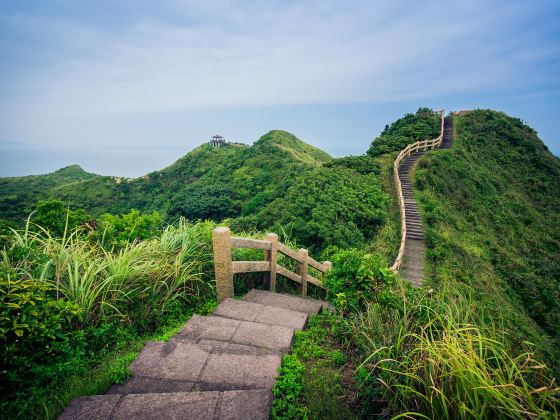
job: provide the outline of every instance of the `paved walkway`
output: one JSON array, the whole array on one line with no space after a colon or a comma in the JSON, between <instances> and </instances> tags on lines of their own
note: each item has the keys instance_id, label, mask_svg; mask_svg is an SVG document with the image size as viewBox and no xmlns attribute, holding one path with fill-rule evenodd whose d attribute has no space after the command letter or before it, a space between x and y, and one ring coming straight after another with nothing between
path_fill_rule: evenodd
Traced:
<instances>
[{"instance_id":1,"label":"paved walkway","mask_svg":"<svg viewBox=\"0 0 560 420\"><path fill-rule=\"evenodd\" d=\"M295 331L303 329L310 314L317 313L325 306L325 302L252 289L242 300L227 299L219 305L211 316L193 316L178 333L167 342L149 342L129 368L133 375L122 385L114 385L106 395L101 395L76 398L65 410L59 419L269 419L272 397L271 389L281 364L282 355L290 350Z\"/></svg>"},{"instance_id":2,"label":"paved walkway","mask_svg":"<svg viewBox=\"0 0 560 420\"><path fill-rule=\"evenodd\" d=\"M422 151L411 154L408 158L404 160L399 169L399 177L401 181L402 188L405 205L406 229L406 238L402 271L403 277L408 280L416 287L422 286L424 277L425 243L424 232L421 218L417 203L414 197L411 183L409 177L410 172L419 158L427 152ZM440 149L451 148L453 140L453 118L449 116L444 118L444 133Z\"/></svg>"}]
</instances>

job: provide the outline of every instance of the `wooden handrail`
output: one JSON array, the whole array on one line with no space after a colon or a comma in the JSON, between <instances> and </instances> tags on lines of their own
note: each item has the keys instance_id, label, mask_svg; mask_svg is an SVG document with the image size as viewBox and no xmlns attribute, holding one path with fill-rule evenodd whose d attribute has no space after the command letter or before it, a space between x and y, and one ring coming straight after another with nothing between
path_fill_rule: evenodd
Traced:
<instances>
[{"instance_id":1,"label":"wooden handrail","mask_svg":"<svg viewBox=\"0 0 560 420\"><path fill-rule=\"evenodd\" d=\"M264 240L259 240L248 238L232 237L229 227L219 227L213 230L212 236L215 267L216 287L218 302L234 296L233 275L238 273L259 272L270 272L270 290L274 292L276 288L276 276L281 275L286 278L302 285L301 289L303 298L307 295L307 284L310 283L321 288L325 288L320 280L307 273L309 265L321 273L326 273L331 270L332 265L328 260L321 263L308 256L308 251L304 249L294 250L278 241L278 235L271 233L267 234ZM261 249L265 250L265 261L232 261L231 248L242 248ZM297 262L297 274L277 263L278 252Z\"/></svg>"},{"instance_id":2,"label":"wooden handrail","mask_svg":"<svg viewBox=\"0 0 560 420\"><path fill-rule=\"evenodd\" d=\"M394 273L397 273L402 263L406 242L406 217L404 197L402 193L402 187L398 171L403 160L413 152L431 150L440 146L443 139L444 127L444 110L440 111L441 120L440 135L435 139L419 141L408 145L398 154L394 162L394 175L399 203L401 219L401 241L398 254L391 269Z\"/></svg>"}]
</instances>

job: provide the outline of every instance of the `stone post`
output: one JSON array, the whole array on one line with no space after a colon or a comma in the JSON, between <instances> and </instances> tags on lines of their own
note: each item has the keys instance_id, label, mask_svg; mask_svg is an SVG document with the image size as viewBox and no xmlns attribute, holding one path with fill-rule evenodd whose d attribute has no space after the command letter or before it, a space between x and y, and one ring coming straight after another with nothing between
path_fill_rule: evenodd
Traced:
<instances>
[{"instance_id":1,"label":"stone post","mask_svg":"<svg viewBox=\"0 0 560 420\"><path fill-rule=\"evenodd\" d=\"M298 257L302 262L298 261L297 266L297 274L302 277L302 285L301 289L302 293L302 297L307 297L307 282L308 260L308 250L302 248L298 250Z\"/></svg>"},{"instance_id":2,"label":"stone post","mask_svg":"<svg viewBox=\"0 0 560 420\"><path fill-rule=\"evenodd\" d=\"M265 250L265 260L270 262L270 291L275 293L276 289L276 281L277 263L278 235L274 233L269 233L265 236L264 240L270 242L271 246L271 250Z\"/></svg>"},{"instance_id":3,"label":"stone post","mask_svg":"<svg viewBox=\"0 0 560 420\"><path fill-rule=\"evenodd\" d=\"M214 229L212 233L213 247L215 269L216 289L218 304L227 298L231 298L234 296L233 277L231 249L230 229L226 227L219 227Z\"/></svg>"},{"instance_id":4,"label":"stone post","mask_svg":"<svg viewBox=\"0 0 560 420\"><path fill-rule=\"evenodd\" d=\"M323 264L325 267L326 265L327 271L331 271L332 269L332 263L329 261L324 261Z\"/></svg>"}]
</instances>

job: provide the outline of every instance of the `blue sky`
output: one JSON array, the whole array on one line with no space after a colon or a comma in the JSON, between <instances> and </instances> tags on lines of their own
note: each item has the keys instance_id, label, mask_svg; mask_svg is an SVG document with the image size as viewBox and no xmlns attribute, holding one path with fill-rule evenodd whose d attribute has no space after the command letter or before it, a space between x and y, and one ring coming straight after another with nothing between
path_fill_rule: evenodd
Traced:
<instances>
[{"instance_id":1,"label":"blue sky","mask_svg":"<svg viewBox=\"0 0 560 420\"><path fill-rule=\"evenodd\" d=\"M138 176L169 164L217 132L234 141L251 143L271 129L284 129L336 156L363 153L387 123L422 106L452 110L479 108L499 109L522 119L535 128L552 152L560 156L560 140L556 125L560 118L560 1L475 0L467 1L181 1L58 1L0 1L0 176L45 173L75 162L95 173Z\"/></svg>"}]
</instances>

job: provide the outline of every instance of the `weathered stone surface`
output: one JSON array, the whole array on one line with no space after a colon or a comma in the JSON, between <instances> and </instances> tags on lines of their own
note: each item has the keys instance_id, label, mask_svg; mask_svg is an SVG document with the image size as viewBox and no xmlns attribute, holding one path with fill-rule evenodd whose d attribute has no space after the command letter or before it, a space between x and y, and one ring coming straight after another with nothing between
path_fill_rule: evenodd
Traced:
<instances>
[{"instance_id":1,"label":"weathered stone surface","mask_svg":"<svg viewBox=\"0 0 560 420\"><path fill-rule=\"evenodd\" d=\"M272 396L271 389L281 364L282 351L288 351L294 336L294 328L302 329L309 314L284 308L250 302L227 299L215 310L220 316L201 317L195 315L177 335L165 343L149 342L131 366L132 377L122 385L114 385L107 395L77 398L69 405L60 418L65 419L223 419L269 419ZM282 296L280 302L293 302L289 296Z\"/></svg>"},{"instance_id":2,"label":"weathered stone surface","mask_svg":"<svg viewBox=\"0 0 560 420\"><path fill-rule=\"evenodd\" d=\"M271 325L242 321L232 340L233 343L243 344L261 348L277 350L283 352L288 352L292 343L294 335L294 329L289 327Z\"/></svg>"},{"instance_id":3,"label":"weathered stone surface","mask_svg":"<svg viewBox=\"0 0 560 420\"><path fill-rule=\"evenodd\" d=\"M195 386L202 390L221 390L265 388L270 389L277 375L281 362L281 358L280 354L263 355L250 355L223 353L221 354L212 354L209 359L200 380Z\"/></svg>"},{"instance_id":4,"label":"weathered stone surface","mask_svg":"<svg viewBox=\"0 0 560 420\"><path fill-rule=\"evenodd\" d=\"M131 365L130 369L133 375L156 378L181 380L195 382L197 379L209 355L210 351L190 342L171 341L166 343L156 343L152 342L147 344L138 357Z\"/></svg>"},{"instance_id":5,"label":"weathered stone surface","mask_svg":"<svg viewBox=\"0 0 560 420\"><path fill-rule=\"evenodd\" d=\"M255 321L259 314L264 309L263 305L230 299L227 299L218 305L213 314L214 315L230 318L249 321Z\"/></svg>"},{"instance_id":6,"label":"weathered stone surface","mask_svg":"<svg viewBox=\"0 0 560 420\"><path fill-rule=\"evenodd\" d=\"M88 420L107 419L121 397L120 395L100 395L96 396L87 396L74 399L71 403L58 418L61 420Z\"/></svg>"},{"instance_id":7,"label":"weathered stone surface","mask_svg":"<svg viewBox=\"0 0 560 420\"><path fill-rule=\"evenodd\" d=\"M231 233L229 228L225 227L218 227L212 231L213 250L215 270L216 288L218 302L222 302L223 300L234 296L233 281L233 272L231 254Z\"/></svg>"},{"instance_id":8,"label":"weathered stone surface","mask_svg":"<svg viewBox=\"0 0 560 420\"><path fill-rule=\"evenodd\" d=\"M235 420L239 419L248 420L264 420L269 419L272 400L272 394L270 390L250 390L246 391L234 391L224 392L220 406L219 420Z\"/></svg>"},{"instance_id":9,"label":"weathered stone surface","mask_svg":"<svg viewBox=\"0 0 560 420\"><path fill-rule=\"evenodd\" d=\"M158 393L181 392L188 392L192 390L194 383L193 381L185 381L170 379L145 377L137 375L128 378L124 384L117 384L112 386L108 393L109 394L125 394L148 393Z\"/></svg>"},{"instance_id":10,"label":"weathered stone surface","mask_svg":"<svg viewBox=\"0 0 560 420\"><path fill-rule=\"evenodd\" d=\"M269 325L221 317L203 317L195 315L172 340L193 340L197 342L201 340L228 341L232 343L241 344L285 352L288 351L291 345L294 333L294 329L288 327Z\"/></svg>"},{"instance_id":11,"label":"weathered stone surface","mask_svg":"<svg viewBox=\"0 0 560 420\"><path fill-rule=\"evenodd\" d=\"M302 330L305 326L308 317L308 313L299 312L271 306L266 306L267 309L262 311L257 318L257 322L272 325L279 325L293 328L296 330Z\"/></svg>"},{"instance_id":12,"label":"weathered stone surface","mask_svg":"<svg viewBox=\"0 0 560 420\"><path fill-rule=\"evenodd\" d=\"M126 395L113 417L115 420L148 419L161 420L190 419L194 420L205 419L213 419L220 394L217 392L205 392L203 393L194 392L190 393L166 393L136 394Z\"/></svg>"},{"instance_id":13,"label":"weathered stone surface","mask_svg":"<svg viewBox=\"0 0 560 420\"><path fill-rule=\"evenodd\" d=\"M283 326L293 328L297 330L303 329L307 320L308 314L287 309L274 307L246 301L241 301L230 299L226 299L215 310L214 315L241 320L252 321L265 324Z\"/></svg>"},{"instance_id":14,"label":"weathered stone surface","mask_svg":"<svg viewBox=\"0 0 560 420\"><path fill-rule=\"evenodd\" d=\"M305 299L287 295L273 293L261 290L253 289L242 299L244 300L265 305L273 306L311 314L312 313L318 313L322 307L322 302L312 299Z\"/></svg>"},{"instance_id":15,"label":"weathered stone surface","mask_svg":"<svg viewBox=\"0 0 560 420\"><path fill-rule=\"evenodd\" d=\"M239 320L220 317L206 317L197 315L193 315L189 321L185 325L175 337L180 338L186 338L194 340L203 339L209 339L223 341L228 341L232 338L240 323Z\"/></svg>"}]
</instances>

